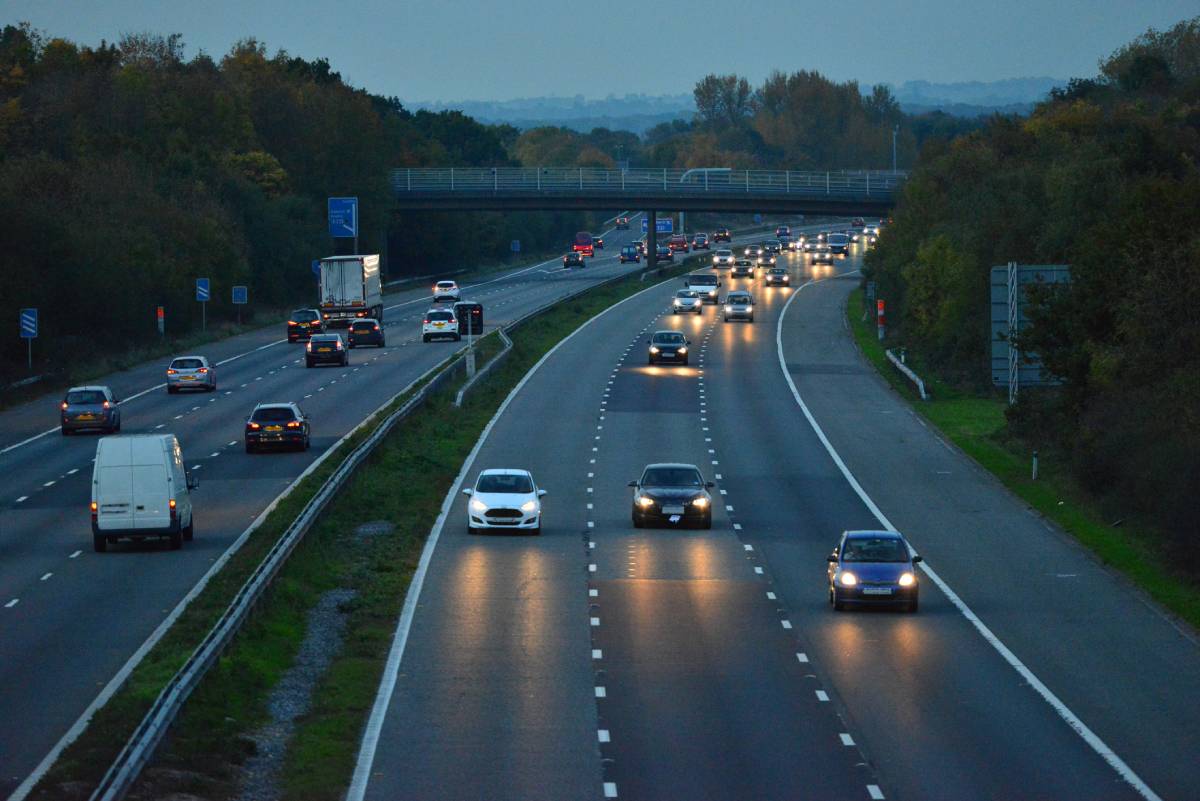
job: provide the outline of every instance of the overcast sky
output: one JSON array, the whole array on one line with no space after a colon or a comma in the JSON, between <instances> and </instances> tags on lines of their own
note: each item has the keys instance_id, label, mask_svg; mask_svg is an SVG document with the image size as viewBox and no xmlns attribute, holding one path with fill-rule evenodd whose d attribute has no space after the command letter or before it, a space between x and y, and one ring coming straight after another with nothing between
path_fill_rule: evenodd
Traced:
<instances>
[{"instance_id":1,"label":"overcast sky","mask_svg":"<svg viewBox=\"0 0 1200 801\"><path fill-rule=\"evenodd\" d=\"M736 72L758 83L773 70L815 69L836 80L858 79L863 84L921 79L943 82L1041 76L1064 78L1095 75L1098 60L1149 27L1164 28L1200 12L1198 0L740 0L656 0L644 3L572 2L565 0L262 0L0 0L0 24L27 20L47 34L90 44L131 32L182 33L190 56L201 50L220 57L241 37L256 36L273 53L280 48L309 59L324 57L353 85L406 100L504 99L544 95L659 94L689 92L697 79L710 72Z\"/></svg>"}]
</instances>

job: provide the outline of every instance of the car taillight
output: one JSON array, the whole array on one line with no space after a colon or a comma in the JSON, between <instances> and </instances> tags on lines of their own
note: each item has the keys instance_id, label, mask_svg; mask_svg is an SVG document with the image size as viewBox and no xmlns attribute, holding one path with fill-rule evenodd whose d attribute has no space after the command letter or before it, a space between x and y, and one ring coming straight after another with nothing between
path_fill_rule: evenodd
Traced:
<instances>
[{"instance_id":1,"label":"car taillight","mask_svg":"<svg viewBox=\"0 0 1200 801\"><path fill-rule=\"evenodd\" d=\"M312 348L312 344L311 339L306 345L306 350L307 352L311 352Z\"/></svg>"},{"instance_id":2,"label":"car taillight","mask_svg":"<svg viewBox=\"0 0 1200 801\"><path fill-rule=\"evenodd\" d=\"M373 326L373 330L375 331L379 331L380 330L380 326L376 324L376 325Z\"/></svg>"},{"instance_id":3,"label":"car taillight","mask_svg":"<svg viewBox=\"0 0 1200 801\"><path fill-rule=\"evenodd\" d=\"M169 368L167 370L167 375L173 375L177 374L177 371L173 369Z\"/></svg>"},{"instance_id":4,"label":"car taillight","mask_svg":"<svg viewBox=\"0 0 1200 801\"><path fill-rule=\"evenodd\" d=\"M423 324L427 324L426 325L430 323L430 320L428 319L424 319L423 322ZM65 409L65 405L64 403L64 407Z\"/></svg>"},{"instance_id":5,"label":"car taillight","mask_svg":"<svg viewBox=\"0 0 1200 801\"><path fill-rule=\"evenodd\" d=\"M206 374L208 372L208 368L202 367L198 369L198 372L202 374Z\"/></svg>"},{"instance_id":6,"label":"car taillight","mask_svg":"<svg viewBox=\"0 0 1200 801\"><path fill-rule=\"evenodd\" d=\"M289 320L287 324L287 325L291 326L298 325L300 324L298 322Z\"/></svg>"},{"instance_id":7,"label":"car taillight","mask_svg":"<svg viewBox=\"0 0 1200 801\"><path fill-rule=\"evenodd\" d=\"M294 420L287 422L286 427L289 428L299 428L301 424L297 421Z\"/></svg>"},{"instance_id":8,"label":"car taillight","mask_svg":"<svg viewBox=\"0 0 1200 801\"><path fill-rule=\"evenodd\" d=\"M173 522L177 514L176 503L176 499L170 499L169 502L170 517Z\"/></svg>"},{"instance_id":9,"label":"car taillight","mask_svg":"<svg viewBox=\"0 0 1200 801\"><path fill-rule=\"evenodd\" d=\"M246 425L247 430L257 430L261 428L260 424L256 422L250 421Z\"/></svg>"},{"instance_id":10,"label":"car taillight","mask_svg":"<svg viewBox=\"0 0 1200 801\"><path fill-rule=\"evenodd\" d=\"M108 402L107 400L102 403L102 407L105 409L109 409L111 405L109 401Z\"/></svg>"},{"instance_id":11,"label":"car taillight","mask_svg":"<svg viewBox=\"0 0 1200 801\"><path fill-rule=\"evenodd\" d=\"M69 405L67 401L63 401L61 404L61 409L65 411L66 410L68 409L68 405Z\"/></svg>"}]
</instances>

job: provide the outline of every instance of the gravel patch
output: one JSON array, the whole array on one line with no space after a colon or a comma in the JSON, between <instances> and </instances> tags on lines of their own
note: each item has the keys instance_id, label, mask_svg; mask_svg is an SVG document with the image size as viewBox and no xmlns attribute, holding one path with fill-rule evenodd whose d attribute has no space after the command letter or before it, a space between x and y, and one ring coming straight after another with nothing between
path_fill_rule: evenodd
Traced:
<instances>
[{"instance_id":1,"label":"gravel patch","mask_svg":"<svg viewBox=\"0 0 1200 801\"><path fill-rule=\"evenodd\" d=\"M341 647L347 616L338 608L356 596L353 590L339 589L325 592L308 614L306 635L301 645L294 664L285 673L269 696L268 707L271 721L251 736L256 747L255 753L243 767L238 798L242 801L277 801L280 797L279 778L288 742L294 731L296 719L308 711L314 688Z\"/></svg>"}]
</instances>

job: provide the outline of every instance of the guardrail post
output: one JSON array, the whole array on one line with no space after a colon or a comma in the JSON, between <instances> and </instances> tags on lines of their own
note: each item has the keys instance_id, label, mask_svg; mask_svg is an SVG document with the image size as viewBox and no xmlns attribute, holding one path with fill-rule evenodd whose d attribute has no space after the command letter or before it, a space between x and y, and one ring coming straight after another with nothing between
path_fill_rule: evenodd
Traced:
<instances>
[{"instance_id":1,"label":"guardrail post","mask_svg":"<svg viewBox=\"0 0 1200 801\"><path fill-rule=\"evenodd\" d=\"M830 175L828 171L826 174L826 194L828 195L830 192Z\"/></svg>"},{"instance_id":2,"label":"guardrail post","mask_svg":"<svg viewBox=\"0 0 1200 801\"><path fill-rule=\"evenodd\" d=\"M745 172L745 189L748 194L750 190L750 171L747 169Z\"/></svg>"},{"instance_id":3,"label":"guardrail post","mask_svg":"<svg viewBox=\"0 0 1200 801\"><path fill-rule=\"evenodd\" d=\"M579 168L579 189L582 190L583 188L583 183L582 168L583 167Z\"/></svg>"},{"instance_id":4,"label":"guardrail post","mask_svg":"<svg viewBox=\"0 0 1200 801\"><path fill-rule=\"evenodd\" d=\"M494 193L498 193L498 173L496 168L492 168L493 179L494 187Z\"/></svg>"},{"instance_id":5,"label":"guardrail post","mask_svg":"<svg viewBox=\"0 0 1200 801\"><path fill-rule=\"evenodd\" d=\"M412 188L411 183L411 168L406 168L407 187L407 191L411 192Z\"/></svg>"},{"instance_id":6,"label":"guardrail post","mask_svg":"<svg viewBox=\"0 0 1200 801\"><path fill-rule=\"evenodd\" d=\"M786 191L790 194L790 170L785 172L786 186Z\"/></svg>"},{"instance_id":7,"label":"guardrail post","mask_svg":"<svg viewBox=\"0 0 1200 801\"><path fill-rule=\"evenodd\" d=\"M450 168L450 190L453 191L454 189L454 168Z\"/></svg>"},{"instance_id":8,"label":"guardrail post","mask_svg":"<svg viewBox=\"0 0 1200 801\"><path fill-rule=\"evenodd\" d=\"M866 173L866 193L869 197L870 193L870 173L869 169Z\"/></svg>"},{"instance_id":9,"label":"guardrail post","mask_svg":"<svg viewBox=\"0 0 1200 801\"><path fill-rule=\"evenodd\" d=\"M537 188L539 192L541 188L541 180L542 168L537 168Z\"/></svg>"},{"instance_id":10,"label":"guardrail post","mask_svg":"<svg viewBox=\"0 0 1200 801\"><path fill-rule=\"evenodd\" d=\"M708 170L705 170L704 173L705 189L707 193L708 190L708 177L709 175Z\"/></svg>"},{"instance_id":11,"label":"guardrail post","mask_svg":"<svg viewBox=\"0 0 1200 801\"><path fill-rule=\"evenodd\" d=\"M625 189L625 177L626 173L625 170L621 170L621 187L623 192Z\"/></svg>"},{"instance_id":12,"label":"guardrail post","mask_svg":"<svg viewBox=\"0 0 1200 801\"><path fill-rule=\"evenodd\" d=\"M663 167L663 190L666 191L667 189L667 169Z\"/></svg>"}]
</instances>

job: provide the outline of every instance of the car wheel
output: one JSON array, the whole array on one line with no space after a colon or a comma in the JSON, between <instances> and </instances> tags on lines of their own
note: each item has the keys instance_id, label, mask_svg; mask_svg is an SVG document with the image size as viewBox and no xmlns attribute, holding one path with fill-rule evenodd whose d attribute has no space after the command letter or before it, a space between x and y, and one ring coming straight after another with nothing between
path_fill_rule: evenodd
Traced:
<instances>
[{"instance_id":1,"label":"car wheel","mask_svg":"<svg viewBox=\"0 0 1200 801\"><path fill-rule=\"evenodd\" d=\"M712 519L710 513L704 520L702 524L702 528L709 531L712 527Z\"/></svg>"},{"instance_id":2,"label":"car wheel","mask_svg":"<svg viewBox=\"0 0 1200 801\"><path fill-rule=\"evenodd\" d=\"M118 417L117 421L112 429L112 433L119 433L121 430L121 421L119 417Z\"/></svg>"},{"instance_id":3,"label":"car wheel","mask_svg":"<svg viewBox=\"0 0 1200 801\"><path fill-rule=\"evenodd\" d=\"M194 511L187 527L182 530L182 537L184 541L192 541L194 536Z\"/></svg>"},{"instance_id":4,"label":"car wheel","mask_svg":"<svg viewBox=\"0 0 1200 801\"><path fill-rule=\"evenodd\" d=\"M177 392L177 388L175 387L168 386L167 389L167 393L170 394L176 394Z\"/></svg>"},{"instance_id":5,"label":"car wheel","mask_svg":"<svg viewBox=\"0 0 1200 801\"><path fill-rule=\"evenodd\" d=\"M474 535L478 534L478 529L475 527L468 524L467 529L467 535Z\"/></svg>"},{"instance_id":6,"label":"car wheel","mask_svg":"<svg viewBox=\"0 0 1200 801\"><path fill-rule=\"evenodd\" d=\"M183 538L182 530L170 532L169 538L170 550L178 550L182 548Z\"/></svg>"},{"instance_id":7,"label":"car wheel","mask_svg":"<svg viewBox=\"0 0 1200 801\"><path fill-rule=\"evenodd\" d=\"M907 610L910 614L918 612L919 606L919 599L917 595L914 595L908 605Z\"/></svg>"},{"instance_id":8,"label":"car wheel","mask_svg":"<svg viewBox=\"0 0 1200 801\"><path fill-rule=\"evenodd\" d=\"M460 334L455 334L454 337L454 341L457 342L461 341L462 338Z\"/></svg>"},{"instance_id":9,"label":"car wheel","mask_svg":"<svg viewBox=\"0 0 1200 801\"><path fill-rule=\"evenodd\" d=\"M683 366L687 366L689 365L689 361L686 357L682 362Z\"/></svg>"},{"instance_id":10,"label":"car wheel","mask_svg":"<svg viewBox=\"0 0 1200 801\"><path fill-rule=\"evenodd\" d=\"M723 322L727 323L729 320L728 316L724 316L723 318Z\"/></svg>"},{"instance_id":11,"label":"car wheel","mask_svg":"<svg viewBox=\"0 0 1200 801\"><path fill-rule=\"evenodd\" d=\"M836 589L832 589L831 592L831 601L834 611L842 611L845 609L845 605Z\"/></svg>"},{"instance_id":12,"label":"car wheel","mask_svg":"<svg viewBox=\"0 0 1200 801\"><path fill-rule=\"evenodd\" d=\"M312 368L314 365L312 361L306 359L306 368Z\"/></svg>"},{"instance_id":13,"label":"car wheel","mask_svg":"<svg viewBox=\"0 0 1200 801\"><path fill-rule=\"evenodd\" d=\"M531 531L534 536L541 536L541 527L540 523Z\"/></svg>"},{"instance_id":14,"label":"car wheel","mask_svg":"<svg viewBox=\"0 0 1200 801\"><path fill-rule=\"evenodd\" d=\"M639 518L635 513L632 517L632 522L634 527L638 529L644 528L645 524L643 520Z\"/></svg>"},{"instance_id":15,"label":"car wheel","mask_svg":"<svg viewBox=\"0 0 1200 801\"><path fill-rule=\"evenodd\" d=\"M422 339L424 343L429 343L430 339L428 335L423 335Z\"/></svg>"},{"instance_id":16,"label":"car wheel","mask_svg":"<svg viewBox=\"0 0 1200 801\"><path fill-rule=\"evenodd\" d=\"M250 454L254 453L254 447L248 440L245 444L245 453Z\"/></svg>"},{"instance_id":17,"label":"car wheel","mask_svg":"<svg viewBox=\"0 0 1200 801\"><path fill-rule=\"evenodd\" d=\"M66 437L70 435L72 431L65 426L62 426L61 429L62 436Z\"/></svg>"},{"instance_id":18,"label":"car wheel","mask_svg":"<svg viewBox=\"0 0 1200 801\"><path fill-rule=\"evenodd\" d=\"M106 552L108 543L106 536L99 534L93 534L93 547L95 552L102 553Z\"/></svg>"},{"instance_id":19,"label":"car wheel","mask_svg":"<svg viewBox=\"0 0 1200 801\"><path fill-rule=\"evenodd\" d=\"M302 450L307 452L310 448L311 443L310 440L310 436L306 435L303 442L303 446Z\"/></svg>"}]
</instances>

